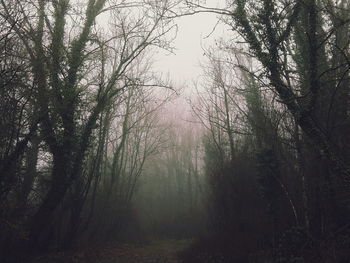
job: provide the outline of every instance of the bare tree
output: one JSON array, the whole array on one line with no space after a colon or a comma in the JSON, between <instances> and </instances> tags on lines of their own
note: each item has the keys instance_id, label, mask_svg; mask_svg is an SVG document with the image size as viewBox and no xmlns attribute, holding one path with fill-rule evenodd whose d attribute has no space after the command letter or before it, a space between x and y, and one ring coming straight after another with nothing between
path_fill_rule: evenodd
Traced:
<instances>
[{"instance_id":1,"label":"bare tree","mask_svg":"<svg viewBox=\"0 0 350 263\"><path fill-rule=\"evenodd\" d=\"M172 29L169 20L162 19L167 11L166 5L157 6L152 3L131 3L124 1L120 3L108 2L104 0L90 1L83 5L83 13L75 12L75 7L80 7L72 2L64 0L49 3L40 1L23 3L18 1L9 2L1 1L3 10L2 15L6 22L13 25L14 30L23 43L31 65L40 119L40 125L43 139L49 147L53 162L50 188L38 210L31 220L31 238L34 243L44 244L48 234L54 212L63 199L69 187L75 179L80 177L85 155L89 146L91 137L99 116L103 111L118 94L133 83L127 76L127 72L133 61L147 48L151 46L166 46L164 35ZM107 36L99 36L98 15L108 12L113 30ZM12 11L13 7L18 11L24 22L20 26L15 23L15 18ZM112 53L118 54L111 61L107 56ZM133 7L136 13L131 14Z\"/></svg>"},{"instance_id":2,"label":"bare tree","mask_svg":"<svg viewBox=\"0 0 350 263\"><path fill-rule=\"evenodd\" d=\"M327 122L320 118L320 104L324 103L324 94L330 91L333 95L327 103L333 110L335 96L345 90L339 87L346 87L348 67L344 60L348 57L347 52L348 43L340 39L338 34L348 30L349 20L344 18L341 10L347 10L348 6L342 1L337 4L325 1L318 2L311 0L306 2L296 1L257 1L231 1L228 8L218 8L204 6L195 2L187 2L191 10L190 14L201 12L210 12L222 15L222 20L230 26L241 37L241 41L247 44L249 55L254 58L265 69L264 73L282 102L286 105L296 122L328 161L344 183L348 186L349 178L349 166L348 161L338 149L337 143L330 137L330 131L325 128ZM309 40L303 43L307 55L302 63L294 54L286 52L289 45L299 45L293 39L295 35ZM326 74L330 72L334 73L340 66L343 73L334 86L327 86L322 78ZM342 59L342 65L332 65L327 62L326 46L330 46ZM323 18L331 16L333 24L328 28L324 29ZM299 66L304 65L303 71L296 71L295 66ZM303 19L307 20L302 27L298 26ZM337 43L342 43L339 49Z\"/></svg>"}]
</instances>

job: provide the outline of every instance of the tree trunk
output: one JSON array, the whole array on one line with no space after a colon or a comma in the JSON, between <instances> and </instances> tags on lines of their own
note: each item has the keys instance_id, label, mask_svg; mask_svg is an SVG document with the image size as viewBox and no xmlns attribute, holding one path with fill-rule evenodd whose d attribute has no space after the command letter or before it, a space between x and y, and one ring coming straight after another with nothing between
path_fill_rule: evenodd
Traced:
<instances>
[{"instance_id":1,"label":"tree trunk","mask_svg":"<svg viewBox=\"0 0 350 263\"><path fill-rule=\"evenodd\" d=\"M31 140L31 145L28 149L26 155L26 170L23 181L21 190L19 193L18 198L18 202L15 214L17 215L15 216L21 217L24 213L26 209L27 205L28 197L32 189L37 172L36 168L37 164L39 149L40 138L37 136L33 136Z\"/></svg>"},{"instance_id":2,"label":"tree trunk","mask_svg":"<svg viewBox=\"0 0 350 263\"><path fill-rule=\"evenodd\" d=\"M53 156L52 182L51 187L45 197L39 209L33 217L30 224L30 235L29 239L33 247L40 250L46 249L48 245L48 241L49 235L51 228L52 218L56 209L63 199L68 189L69 185L69 178L68 161L62 156Z\"/></svg>"}]
</instances>

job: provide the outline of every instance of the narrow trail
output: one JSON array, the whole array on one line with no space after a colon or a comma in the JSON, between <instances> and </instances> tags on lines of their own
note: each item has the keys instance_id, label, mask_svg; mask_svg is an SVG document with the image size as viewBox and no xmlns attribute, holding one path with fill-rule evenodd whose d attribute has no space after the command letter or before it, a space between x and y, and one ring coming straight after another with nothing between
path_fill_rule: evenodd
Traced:
<instances>
[{"instance_id":1,"label":"narrow trail","mask_svg":"<svg viewBox=\"0 0 350 263\"><path fill-rule=\"evenodd\" d=\"M91 248L75 252L69 255L63 254L48 255L37 259L31 262L32 263L74 263L180 263L181 262L180 254L190 246L194 241L186 239L181 240L165 239L167 240L152 241L144 245L126 244L97 249Z\"/></svg>"},{"instance_id":2,"label":"narrow trail","mask_svg":"<svg viewBox=\"0 0 350 263\"><path fill-rule=\"evenodd\" d=\"M106 259L102 263L154 263L177 263L181 262L179 255L182 252L191 245L192 242L189 240L162 240L160 241L155 241L143 246L127 245L120 246L110 249L106 251Z\"/></svg>"}]
</instances>

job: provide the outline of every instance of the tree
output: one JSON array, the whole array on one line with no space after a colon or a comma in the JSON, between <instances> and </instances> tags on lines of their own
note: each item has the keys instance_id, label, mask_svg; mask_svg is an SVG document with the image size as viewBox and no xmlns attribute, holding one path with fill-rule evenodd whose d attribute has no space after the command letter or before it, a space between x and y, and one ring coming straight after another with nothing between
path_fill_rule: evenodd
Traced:
<instances>
[{"instance_id":1,"label":"tree","mask_svg":"<svg viewBox=\"0 0 350 263\"><path fill-rule=\"evenodd\" d=\"M53 161L51 177L51 185L39 208L30 223L30 238L34 244L42 245L46 244L55 210L62 201L69 188L76 179L80 178L85 157L90 144L93 131L100 115L119 93L129 87L133 87L135 82L128 78L128 69L133 65L133 61L147 48L151 46L157 46L166 47L165 34L171 30L170 20L164 20L164 15L167 11L167 5L157 5L152 2L146 3L130 3L123 1L117 5L103 0L90 0L83 6L84 10L82 15L75 11L75 3L65 0L55 1L48 3L43 0L38 0L36 4L31 1L25 3L18 1L9 2L1 1L3 11L2 15L8 24L13 25L14 30L23 43L30 63L40 120L40 128L43 139L48 146ZM113 29L110 35L102 36L98 31L98 15L109 12ZM21 26L17 25L12 10L16 10L23 19ZM112 53L116 54L113 60L109 60L107 56ZM133 7L136 13L131 15Z\"/></svg>"},{"instance_id":2,"label":"tree","mask_svg":"<svg viewBox=\"0 0 350 263\"><path fill-rule=\"evenodd\" d=\"M0 34L0 43L1 55L0 70L1 80L0 84L1 100L0 109L2 113L0 121L1 132L0 137L0 199L5 200L7 194L11 191L13 186L18 182L18 172L20 165L19 163L29 142L37 130L37 126L38 122L33 101L33 94L32 83L26 81L29 75L27 61L21 61L19 57L23 52L23 46L18 42L19 40L14 31L14 27L22 22L19 18L11 24L2 28ZM3 17L0 21L4 22Z\"/></svg>"},{"instance_id":3,"label":"tree","mask_svg":"<svg viewBox=\"0 0 350 263\"><path fill-rule=\"evenodd\" d=\"M339 38L339 32L348 32L349 20L343 18L343 12L349 8L344 1L336 4L330 1L323 1L319 2L312 0L304 2L298 1L244 1L238 0L229 3L229 8L209 8L193 2L188 3L193 13L200 12L212 12L223 15L223 19L241 38L247 45L247 51L265 70L264 75L269 81L281 100L286 106L296 122L330 164L340 180L348 187L350 174L348 160L339 150L339 146L335 140L331 138L329 129L326 128L326 121L317 117L322 110L318 107L324 104L326 94L333 94L326 102L330 111L334 111L335 97L343 92L348 93L347 77L348 71L347 55L349 43ZM303 45L304 51L307 51L307 58L302 62L305 75L303 79L301 71L297 71L296 66L302 66L295 56L292 49L287 48L298 44L292 40L296 33L299 38L308 39ZM322 78L330 72L335 73L339 69L342 73L335 78L337 84L331 86L326 84L327 80ZM329 47L342 58L339 65L332 65L327 62L332 60L333 56L327 54L326 47ZM324 19L328 16L332 17L330 26L326 29ZM298 23L304 19L308 22L302 27L297 27ZM301 50L299 46L296 51Z\"/></svg>"}]
</instances>

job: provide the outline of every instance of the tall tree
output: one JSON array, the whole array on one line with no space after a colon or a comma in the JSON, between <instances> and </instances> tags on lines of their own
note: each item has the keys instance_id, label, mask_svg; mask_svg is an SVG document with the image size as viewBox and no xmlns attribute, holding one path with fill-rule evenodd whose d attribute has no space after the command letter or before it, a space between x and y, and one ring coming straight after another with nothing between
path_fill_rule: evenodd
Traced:
<instances>
[{"instance_id":1,"label":"tall tree","mask_svg":"<svg viewBox=\"0 0 350 263\"><path fill-rule=\"evenodd\" d=\"M85 155L90 143L92 134L100 114L121 91L130 86L131 81L127 76L127 72L135 59L148 47L156 45L166 47L163 36L171 29L169 21L164 19L164 15L167 11L167 5L158 5L135 3L131 5L124 1L118 4L108 3L104 0L90 0L83 5L84 11L82 15L74 12L75 3L67 0L54 1L50 3L43 0L35 2L23 3L19 1L7 2L2 0L3 16L8 24L14 25L14 30L25 46L31 66L39 112L41 133L45 142L48 146L53 160L50 187L39 208L31 220L30 237L34 244L45 245L49 234L54 212L63 199L72 182L81 176ZM100 36L97 31L98 15L108 12L114 27L110 35ZM20 26L16 24L13 9L17 11L25 22ZM115 52L114 60L106 59L106 53ZM133 7L137 9L135 15L130 15ZM88 99L88 107L86 101L82 103L84 99Z\"/></svg>"}]
</instances>

